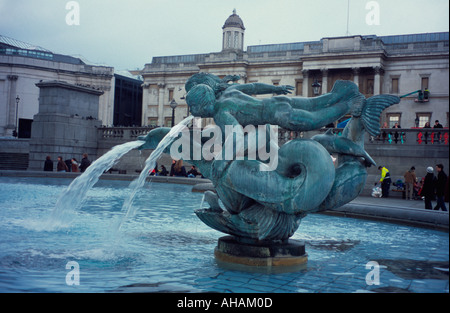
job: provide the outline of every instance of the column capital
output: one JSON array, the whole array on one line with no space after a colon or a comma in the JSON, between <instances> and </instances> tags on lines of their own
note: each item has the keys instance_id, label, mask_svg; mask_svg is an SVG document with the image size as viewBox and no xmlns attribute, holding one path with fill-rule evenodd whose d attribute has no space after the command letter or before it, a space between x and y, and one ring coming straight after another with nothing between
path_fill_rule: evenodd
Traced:
<instances>
[{"instance_id":1,"label":"column capital","mask_svg":"<svg viewBox=\"0 0 450 313\"><path fill-rule=\"evenodd\" d=\"M354 75L359 75L361 68L359 67L354 67L353 66L352 71Z\"/></svg>"},{"instance_id":2,"label":"column capital","mask_svg":"<svg viewBox=\"0 0 450 313\"><path fill-rule=\"evenodd\" d=\"M373 69L375 73L375 74L382 75L384 74L384 69L380 66L374 66Z\"/></svg>"},{"instance_id":3,"label":"column capital","mask_svg":"<svg viewBox=\"0 0 450 313\"><path fill-rule=\"evenodd\" d=\"M321 72L324 77L328 76L329 69L327 68L321 68L321 70L320 68Z\"/></svg>"},{"instance_id":4,"label":"column capital","mask_svg":"<svg viewBox=\"0 0 450 313\"><path fill-rule=\"evenodd\" d=\"M18 76L16 75L7 75L7 79L11 81L15 81L18 80Z\"/></svg>"},{"instance_id":5,"label":"column capital","mask_svg":"<svg viewBox=\"0 0 450 313\"><path fill-rule=\"evenodd\" d=\"M303 77L307 78L308 76L309 78L309 74L310 70L304 69L303 68L302 73Z\"/></svg>"}]
</instances>

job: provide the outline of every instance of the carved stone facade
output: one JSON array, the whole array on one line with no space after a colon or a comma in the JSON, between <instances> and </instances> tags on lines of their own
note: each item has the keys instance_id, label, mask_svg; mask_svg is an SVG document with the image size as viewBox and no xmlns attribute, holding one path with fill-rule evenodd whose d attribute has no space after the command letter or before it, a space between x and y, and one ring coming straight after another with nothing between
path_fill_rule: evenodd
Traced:
<instances>
[{"instance_id":1,"label":"carved stone facade","mask_svg":"<svg viewBox=\"0 0 450 313\"><path fill-rule=\"evenodd\" d=\"M394 94L399 96L427 88L430 92L429 101L417 101L417 93L404 98L400 104L395 105L383 112L382 123L393 124L396 120L405 128L415 127L418 120L422 127L427 119L433 124L437 118L444 127L448 127L449 97L449 33L416 34L392 36L356 36L324 38L318 41L267 45L248 46L246 51L240 48L228 49L225 30L232 32L231 26L243 34L237 34L237 39L242 38L242 47L245 29L242 21L234 11L223 27L223 51L202 54L154 57L151 63L146 64L141 73L144 79L142 125L169 125L172 113L169 103L174 99L178 105L175 111L175 123L180 122L189 112L184 98L185 94L184 83L192 75L199 72L207 72L222 77L226 75L241 75L241 82L255 82L284 85L293 85L296 89L292 95L310 97L315 96L311 85L316 81L322 85L319 94L329 92L336 80L342 79L354 81L366 97L387 93ZM234 24L226 24L232 20Z\"/></svg>"}]
</instances>

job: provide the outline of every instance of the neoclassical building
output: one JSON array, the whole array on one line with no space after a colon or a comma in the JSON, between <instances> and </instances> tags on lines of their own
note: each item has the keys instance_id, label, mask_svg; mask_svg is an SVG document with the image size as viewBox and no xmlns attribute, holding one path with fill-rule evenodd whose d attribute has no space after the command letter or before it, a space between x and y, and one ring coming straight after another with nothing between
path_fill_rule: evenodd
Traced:
<instances>
[{"instance_id":1,"label":"neoclassical building","mask_svg":"<svg viewBox=\"0 0 450 313\"><path fill-rule=\"evenodd\" d=\"M355 36L323 38L318 41L249 46L244 50L245 27L242 19L233 11L222 26L222 51L199 54L153 57L152 62L147 64L141 73L144 79L143 94L142 125L171 126L172 116L175 110L175 124L189 114L184 98L185 94L184 84L191 75L200 72L212 73L221 77L228 75L241 75L241 83L257 82L278 85L291 85L296 88L292 96L313 97L330 91L335 81L341 79L354 81L366 97L387 93L401 96L412 93L402 99L401 103L393 106L383 112L382 123L386 122L391 127L397 122L404 128L422 126L429 120L433 126L435 120L439 120L444 127L448 127L449 121L449 32L387 36ZM429 91L428 99L418 99L419 91ZM170 103L177 105L174 111Z\"/></svg>"},{"instance_id":2,"label":"neoclassical building","mask_svg":"<svg viewBox=\"0 0 450 313\"><path fill-rule=\"evenodd\" d=\"M106 66L98 66L88 64L79 58L54 53L46 49L11 38L0 35L0 137L10 137L17 128L20 138L29 138L33 117L38 113L39 105L39 88L35 85L42 81L61 81L102 91L100 98L98 117L106 125L112 125L113 121L114 99L114 68ZM79 116L84 117L83 112L78 112Z\"/></svg>"}]
</instances>

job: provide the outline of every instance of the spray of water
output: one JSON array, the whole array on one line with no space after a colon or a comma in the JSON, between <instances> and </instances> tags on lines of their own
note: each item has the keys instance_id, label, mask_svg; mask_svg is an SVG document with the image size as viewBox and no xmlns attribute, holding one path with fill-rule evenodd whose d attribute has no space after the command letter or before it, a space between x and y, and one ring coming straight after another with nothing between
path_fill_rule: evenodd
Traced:
<instances>
[{"instance_id":1,"label":"spray of water","mask_svg":"<svg viewBox=\"0 0 450 313\"><path fill-rule=\"evenodd\" d=\"M52 212L48 221L47 222L47 229L53 229L68 226L73 218L73 214L82 204L86 197L86 194L99 179L102 174L114 166L121 157L131 150L143 144L140 140L119 145L114 147L109 151L91 164L83 174L76 178L60 196L53 211Z\"/></svg>"},{"instance_id":2,"label":"spray of water","mask_svg":"<svg viewBox=\"0 0 450 313\"><path fill-rule=\"evenodd\" d=\"M94 162L87 169L83 174L76 178L60 196L52 213L45 226L46 230L51 230L66 227L70 224L74 217L74 213L82 204L86 197L87 192L93 187L103 173L113 167L123 155L136 148L142 145L142 141L134 141L112 147L113 148ZM142 188L149 173L155 166L157 161L163 152L177 137L179 133L193 118L193 116L189 116L174 127L171 130L162 140L146 161L145 166L139 177L130 184L132 191L130 195L123 204L122 211L126 213L117 226L115 230L119 230L125 220L136 214L136 209L131 208L133 201L138 191Z\"/></svg>"},{"instance_id":3,"label":"spray of water","mask_svg":"<svg viewBox=\"0 0 450 313\"><path fill-rule=\"evenodd\" d=\"M120 230L124 222L129 218L133 217L137 213L137 209L132 206L134 198L139 190L144 186L147 176L149 175L150 171L154 169L157 161L166 148L176 139L178 135L182 130L194 117L191 115L186 118L178 124L172 128L168 134L162 139L156 148L151 154L146 161L144 170L141 173L139 177L130 184L130 188L132 188L132 191L130 195L125 201L122 207L122 211L126 213L117 226L117 230Z\"/></svg>"}]
</instances>

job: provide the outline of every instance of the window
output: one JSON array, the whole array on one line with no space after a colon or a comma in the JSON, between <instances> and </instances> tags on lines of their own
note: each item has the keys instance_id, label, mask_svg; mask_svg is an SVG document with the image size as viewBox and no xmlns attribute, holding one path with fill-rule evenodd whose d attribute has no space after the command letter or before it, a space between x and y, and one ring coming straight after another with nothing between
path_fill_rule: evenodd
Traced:
<instances>
[{"instance_id":1,"label":"window","mask_svg":"<svg viewBox=\"0 0 450 313\"><path fill-rule=\"evenodd\" d=\"M421 80L421 90L424 90L429 88L429 77L422 77Z\"/></svg>"},{"instance_id":2,"label":"window","mask_svg":"<svg viewBox=\"0 0 450 313\"><path fill-rule=\"evenodd\" d=\"M173 100L174 93L174 89L170 89L168 90L169 92L169 96L168 100L169 102Z\"/></svg>"},{"instance_id":3,"label":"window","mask_svg":"<svg viewBox=\"0 0 450 313\"><path fill-rule=\"evenodd\" d=\"M231 31L227 31L226 36L226 46L227 48L231 48Z\"/></svg>"},{"instance_id":4,"label":"window","mask_svg":"<svg viewBox=\"0 0 450 313\"><path fill-rule=\"evenodd\" d=\"M301 96L303 92L303 81L301 80L297 81L296 82L296 94L297 96Z\"/></svg>"},{"instance_id":5,"label":"window","mask_svg":"<svg viewBox=\"0 0 450 313\"><path fill-rule=\"evenodd\" d=\"M235 31L234 34L234 48L238 49L239 47L239 36L238 32Z\"/></svg>"},{"instance_id":6,"label":"window","mask_svg":"<svg viewBox=\"0 0 450 313\"><path fill-rule=\"evenodd\" d=\"M427 122L430 122L431 118L431 113L425 112L427 113L417 113L416 116L416 122L417 123L418 120L418 125L416 123L416 126L416 127L420 127L420 128L424 127Z\"/></svg>"},{"instance_id":7,"label":"window","mask_svg":"<svg viewBox=\"0 0 450 313\"><path fill-rule=\"evenodd\" d=\"M174 126L172 124L172 117L166 117L165 119L164 126L166 127L170 127Z\"/></svg>"},{"instance_id":8,"label":"window","mask_svg":"<svg viewBox=\"0 0 450 313\"><path fill-rule=\"evenodd\" d=\"M397 122L401 127L401 113L388 113L387 115L387 119L388 127L392 129Z\"/></svg>"},{"instance_id":9,"label":"window","mask_svg":"<svg viewBox=\"0 0 450 313\"><path fill-rule=\"evenodd\" d=\"M153 117L149 117L148 120L148 121L147 125L152 126L157 126L158 122L158 118Z\"/></svg>"},{"instance_id":10,"label":"window","mask_svg":"<svg viewBox=\"0 0 450 313\"><path fill-rule=\"evenodd\" d=\"M396 78L392 78L391 87L391 93L396 94L400 93L399 92L399 79L398 77Z\"/></svg>"}]
</instances>

